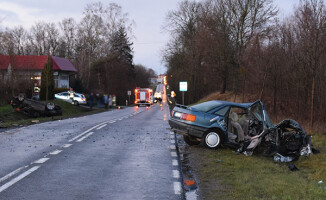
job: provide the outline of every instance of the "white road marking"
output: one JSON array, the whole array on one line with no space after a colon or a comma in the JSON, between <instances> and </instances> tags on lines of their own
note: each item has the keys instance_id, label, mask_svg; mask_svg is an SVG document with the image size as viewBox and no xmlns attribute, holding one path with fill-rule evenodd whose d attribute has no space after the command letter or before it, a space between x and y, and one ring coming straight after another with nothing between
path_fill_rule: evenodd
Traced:
<instances>
[{"instance_id":1,"label":"white road marking","mask_svg":"<svg viewBox=\"0 0 326 200\"><path fill-rule=\"evenodd\" d=\"M68 148L73 145L71 144L65 144L61 147L66 148Z\"/></svg>"},{"instance_id":2,"label":"white road marking","mask_svg":"<svg viewBox=\"0 0 326 200\"><path fill-rule=\"evenodd\" d=\"M38 160L33 162L32 164L42 164L46 162L46 161L50 159L48 158L42 158Z\"/></svg>"},{"instance_id":3,"label":"white road marking","mask_svg":"<svg viewBox=\"0 0 326 200\"><path fill-rule=\"evenodd\" d=\"M174 135L174 132L170 132L171 135Z\"/></svg>"},{"instance_id":4,"label":"white road marking","mask_svg":"<svg viewBox=\"0 0 326 200\"><path fill-rule=\"evenodd\" d=\"M177 153L175 152L171 152L171 156L173 157L177 157Z\"/></svg>"},{"instance_id":5,"label":"white road marking","mask_svg":"<svg viewBox=\"0 0 326 200\"><path fill-rule=\"evenodd\" d=\"M176 148L176 146L174 145L170 145L170 149L173 150L177 149Z\"/></svg>"},{"instance_id":6,"label":"white road marking","mask_svg":"<svg viewBox=\"0 0 326 200\"><path fill-rule=\"evenodd\" d=\"M179 179L180 178L180 174L178 170L174 170L172 171L173 173L173 178Z\"/></svg>"},{"instance_id":7,"label":"white road marking","mask_svg":"<svg viewBox=\"0 0 326 200\"><path fill-rule=\"evenodd\" d=\"M95 132L91 132L89 133L76 141L77 142L81 142L82 141L93 134Z\"/></svg>"},{"instance_id":8,"label":"white road marking","mask_svg":"<svg viewBox=\"0 0 326 200\"><path fill-rule=\"evenodd\" d=\"M62 150L56 150L50 153L48 154L52 155L56 155L62 152Z\"/></svg>"},{"instance_id":9,"label":"white road marking","mask_svg":"<svg viewBox=\"0 0 326 200\"><path fill-rule=\"evenodd\" d=\"M178 166L178 161L175 159L172 160L172 165L174 166Z\"/></svg>"},{"instance_id":10,"label":"white road marking","mask_svg":"<svg viewBox=\"0 0 326 200\"><path fill-rule=\"evenodd\" d=\"M1 178L0 179L0 183L15 175L24 169L28 167L28 164L27 166L21 167L13 171L5 176Z\"/></svg>"},{"instance_id":11,"label":"white road marking","mask_svg":"<svg viewBox=\"0 0 326 200\"><path fill-rule=\"evenodd\" d=\"M17 177L13 179L7 183L1 186L0 189L0 193L2 192L22 179L24 178L38 169L41 166L35 166L25 172L21 174Z\"/></svg>"},{"instance_id":12,"label":"white road marking","mask_svg":"<svg viewBox=\"0 0 326 200\"><path fill-rule=\"evenodd\" d=\"M181 183L179 182L174 182L174 193L177 195L181 195Z\"/></svg>"},{"instance_id":13,"label":"white road marking","mask_svg":"<svg viewBox=\"0 0 326 200\"><path fill-rule=\"evenodd\" d=\"M171 145L172 144L175 144L175 140L173 139L174 140L170 140Z\"/></svg>"},{"instance_id":14,"label":"white road marking","mask_svg":"<svg viewBox=\"0 0 326 200\"><path fill-rule=\"evenodd\" d=\"M94 128L92 128L84 132L69 140L68 142L72 142L80 137L81 137L87 133L91 130Z\"/></svg>"},{"instance_id":15,"label":"white road marking","mask_svg":"<svg viewBox=\"0 0 326 200\"><path fill-rule=\"evenodd\" d=\"M107 122L103 122L103 123L97 125L92 127L93 128L91 128L76 136L68 141L69 142L71 142L81 137L92 130L106 123Z\"/></svg>"},{"instance_id":16,"label":"white road marking","mask_svg":"<svg viewBox=\"0 0 326 200\"><path fill-rule=\"evenodd\" d=\"M122 120L122 118L117 119L120 120Z\"/></svg>"},{"instance_id":17,"label":"white road marking","mask_svg":"<svg viewBox=\"0 0 326 200\"><path fill-rule=\"evenodd\" d=\"M101 126L96 129L99 130L105 127L106 126L108 125L106 124L105 124Z\"/></svg>"},{"instance_id":18,"label":"white road marking","mask_svg":"<svg viewBox=\"0 0 326 200\"><path fill-rule=\"evenodd\" d=\"M170 139L175 139L175 137L176 136L172 135L171 134Z\"/></svg>"}]
</instances>

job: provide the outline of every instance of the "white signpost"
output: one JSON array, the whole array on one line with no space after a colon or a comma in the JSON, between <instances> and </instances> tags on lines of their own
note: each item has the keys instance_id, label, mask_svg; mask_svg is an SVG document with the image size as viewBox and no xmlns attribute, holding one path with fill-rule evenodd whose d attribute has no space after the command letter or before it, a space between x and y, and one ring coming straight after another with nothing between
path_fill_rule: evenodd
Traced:
<instances>
[{"instance_id":1,"label":"white signpost","mask_svg":"<svg viewBox=\"0 0 326 200\"><path fill-rule=\"evenodd\" d=\"M129 89L127 92L129 99L129 103L130 105L130 100L131 92Z\"/></svg>"},{"instance_id":2,"label":"white signpost","mask_svg":"<svg viewBox=\"0 0 326 200\"><path fill-rule=\"evenodd\" d=\"M182 103L184 106L184 92L188 91L187 90L187 82L179 82L179 91L183 92L182 93Z\"/></svg>"}]
</instances>

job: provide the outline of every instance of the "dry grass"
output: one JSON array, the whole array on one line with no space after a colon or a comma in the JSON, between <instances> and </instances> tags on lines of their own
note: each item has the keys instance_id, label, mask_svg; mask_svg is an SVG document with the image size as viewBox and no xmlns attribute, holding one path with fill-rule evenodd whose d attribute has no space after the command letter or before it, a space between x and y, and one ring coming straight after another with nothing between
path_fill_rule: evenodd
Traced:
<instances>
[{"instance_id":1,"label":"dry grass","mask_svg":"<svg viewBox=\"0 0 326 200\"><path fill-rule=\"evenodd\" d=\"M303 157L294 164L301 170L293 172L288 169L287 164L281 163L274 163L273 158L269 158L258 155L247 157L243 155L236 155L231 149L220 149L216 151L208 150L201 147L190 147L190 161L197 179L199 180L200 196L201 199L288 199L326 199L326 184L318 184L318 181L322 180L326 182L326 152L323 150L321 154L313 155L307 158ZM325 140L326 138L318 138Z\"/></svg>"}]
</instances>

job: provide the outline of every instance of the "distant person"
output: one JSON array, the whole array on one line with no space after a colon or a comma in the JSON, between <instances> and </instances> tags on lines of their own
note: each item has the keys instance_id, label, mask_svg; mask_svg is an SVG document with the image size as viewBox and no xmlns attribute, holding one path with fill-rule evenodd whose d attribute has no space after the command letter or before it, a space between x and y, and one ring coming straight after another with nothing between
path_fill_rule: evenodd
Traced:
<instances>
[{"instance_id":1,"label":"distant person","mask_svg":"<svg viewBox=\"0 0 326 200\"><path fill-rule=\"evenodd\" d=\"M101 106L101 97L99 93L96 94L97 107L100 108L101 108L102 104Z\"/></svg>"},{"instance_id":2,"label":"distant person","mask_svg":"<svg viewBox=\"0 0 326 200\"><path fill-rule=\"evenodd\" d=\"M92 92L89 96L89 101L88 99L89 102L89 106L91 110L93 108L94 98L93 93Z\"/></svg>"},{"instance_id":3,"label":"distant person","mask_svg":"<svg viewBox=\"0 0 326 200\"><path fill-rule=\"evenodd\" d=\"M108 96L109 95L105 94L103 96L103 102L105 106L106 109L108 109Z\"/></svg>"},{"instance_id":4,"label":"distant person","mask_svg":"<svg viewBox=\"0 0 326 200\"><path fill-rule=\"evenodd\" d=\"M112 108L113 100L112 95L109 95L108 102L109 108Z\"/></svg>"}]
</instances>

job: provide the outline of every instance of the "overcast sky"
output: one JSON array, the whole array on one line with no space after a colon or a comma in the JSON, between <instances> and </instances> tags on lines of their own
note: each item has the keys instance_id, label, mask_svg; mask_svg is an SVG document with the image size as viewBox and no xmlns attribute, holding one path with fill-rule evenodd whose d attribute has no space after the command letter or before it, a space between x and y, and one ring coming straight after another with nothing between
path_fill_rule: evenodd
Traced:
<instances>
[{"instance_id":1,"label":"overcast sky","mask_svg":"<svg viewBox=\"0 0 326 200\"><path fill-rule=\"evenodd\" d=\"M162 62L162 50L169 39L169 34L162 29L168 11L176 9L178 4L181 0L102 0L101 2L106 5L109 3L116 3L121 6L124 12L129 14L130 19L134 20L136 24L133 29L133 33L135 37L133 40L134 44L134 64L140 64L153 69L159 74L164 73L166 69ZM29 28L38 21L51 22L59 23L62 19L72 17L78 22L80 21L82 14L86 5L93 2L99 2L99 0L0 0L0 19L2 19L1 26L12 28L19 25L23 25L25 28ZM275 0L275 4L280 8L280 17L285 17L292 13L294 5L298 5L299 0Z\"/></svg>"}]
</instances>

